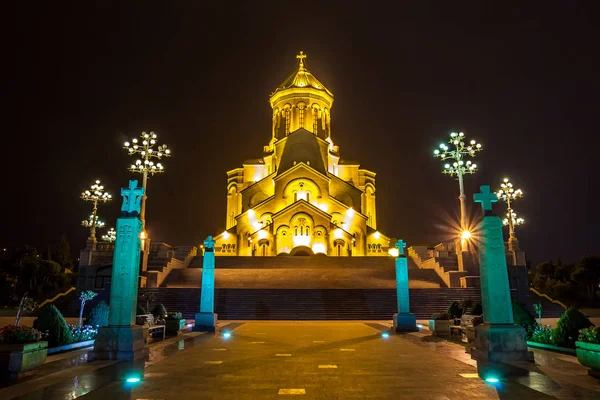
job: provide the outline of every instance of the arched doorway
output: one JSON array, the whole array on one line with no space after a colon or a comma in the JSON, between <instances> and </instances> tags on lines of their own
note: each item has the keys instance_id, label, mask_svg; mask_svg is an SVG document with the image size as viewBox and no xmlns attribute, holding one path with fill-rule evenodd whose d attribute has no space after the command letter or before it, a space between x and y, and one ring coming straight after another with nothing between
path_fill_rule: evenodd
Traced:
<instances>
[{"instance_id":1,"label":"arched doorway","mask_svg":"<svg viewBox=\"0 0 600 400\"><path fill-rule=\"evenodd\" d=\"M310 256L314 255L312 249L306 246L298 246L294 248L293 248L291 252L290 253L291 256Z\"/></svg>"}]
</instances>

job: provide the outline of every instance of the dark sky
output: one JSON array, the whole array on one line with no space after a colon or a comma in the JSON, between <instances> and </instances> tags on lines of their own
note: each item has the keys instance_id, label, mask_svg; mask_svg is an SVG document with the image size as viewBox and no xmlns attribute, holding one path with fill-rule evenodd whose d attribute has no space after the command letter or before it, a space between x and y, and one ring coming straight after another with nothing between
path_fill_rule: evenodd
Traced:
<instances>
[{"instance_id":1,"label":"dark sky","mask_svg":"<svg viewBox=\"0 0 600 400\"><path fill-rule=\"evenodd\" d=\"M226 170L240 166L243 159L258 157L270 138L269 93L294 70L298 50L308 53L307 66L334 94L332 137L345 158L360 160L363 167L377 172L378 229L391 236L401 237L411 244L434 243L446 235L442 228L458 211L458 183L441 173L441 161L432 158L432 150L454 130L461 130L485 145L477 160L480 171L466 180L469 201L479 184L497 186L506 174L526 193L514 208L528 223L516 231L532 262L561 257L566 263L600 250L598 135L599 100L598 55L599 31L598 8L581 2L474 2L418 1L412 7L371 2L259 2L205 6L203 2L117 2L19 2L12 15L8 9L4 20L15 22L4 47L4 64L10 67L4 93L10 104L3 137L0 244L7 246L30 244L43 248L65 231L76 250L83 246L88 232L78 225L91 208L77 197L97 177L116 195L132 176L125 168L131 163L121 143L144 130L155 130L172 149L173 157L165 161L166 173L149 182L148 225L151 238L174 244L197 244L208 235L224 230ZM121 203L118 196L109 206L101 206L100 215L113 227Z\"/></svg>"}]
</instances>

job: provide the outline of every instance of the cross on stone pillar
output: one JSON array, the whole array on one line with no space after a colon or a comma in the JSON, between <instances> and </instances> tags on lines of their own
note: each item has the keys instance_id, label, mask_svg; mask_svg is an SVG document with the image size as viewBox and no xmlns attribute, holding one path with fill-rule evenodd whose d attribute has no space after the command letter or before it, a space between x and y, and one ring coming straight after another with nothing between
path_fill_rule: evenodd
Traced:
<instances>
[{"instance_id":1,"label":"cross on stone pillar","mask_svg":"<svg viewBox=\"0 0 600 400\"><path fill-rule=\"evenodd\" d=\"M498 200L495 194L491 193L489 186L481 186L481 192L474 194L474 202L481 203L485 213L480 230L479 256L480 266L480 277L484 324L476 326L476 338L471 354L473 359L477 360L479 375L483 378L490 376L502 377L511 373L511 368L502 363L509 361L533 361L533 354L527 351L526 336L524 328L514 324L502 227L503 223L499 217L492 214L492 204Z\"/></svg>"},{"instance_id":2,"label":"cross on stone pillar","mask_svg":"<svg viewBox=\"0 0 600 400\"><path fill-rule=\"evenodd\" d=\"M200 312L195 315L195 325L193 330L198 331L216 331L217 327L217 315L214 311L215 267L215 257L214 248L215 242L212 236L208 236L204 243L203 267L202 274L202 284L200 302Z\"/></svg>"},{"instance_id":3,"label":"cross on stone pillar","mask_svg":"<svg viewBox=\"0 0 600 400\"><path fill-rule=\"evenodd\" d=\"M406 247L406 243L401 239L396 242L395 246L399 251L398 255L404 255L404 248Z\"/></svg>"},{"instance_id":4,"label":"cross on stone pillar","mask_svg":"<svg viewBox=\"0 0 600 400\"><path fill-rule=\"evenodd\" d=\"M481 203L483 210L485 214L491 213L492 209L492 203L499 202L496 194L491 192L489 185L484 185L480 187L481 193L474 193L474 202Z\"/></svg>"},{"instance_id":5,"label":"cross on stone pillar","mask_svg":"<svg viewBox=\"0 0 600 400\"><path fill-rule=\"evenodd\" d=\"M116 228L117 233L114 251L110 295L109 326L99 328L93 351L90 355L90 359L132 360L145 356L143 328L135 325L139 275L142 222L138 217L140 206L140 202L144 192L143 188L137 188L137 181L131 180L128 188L122 189L123 203L121 209L124 215L117 219Z\"/></svg>"},{"instance_id":6,"label":"cross on stone pillar","mask_svg":"<svg viewBox=\"0 0 600 400\"><path fill-rule=\"evenodd\" d=\"M399 255L395 260L396 283L397 297L397 305L398 313L394 314L393 319L394 330L397 332L416 331L416 319L415 315L410 313L409 292L408 261L404 254L404 248L406 247L406 243L401 239L396 242L395 246L399 251Z\"/></svg>"}]
</instances>

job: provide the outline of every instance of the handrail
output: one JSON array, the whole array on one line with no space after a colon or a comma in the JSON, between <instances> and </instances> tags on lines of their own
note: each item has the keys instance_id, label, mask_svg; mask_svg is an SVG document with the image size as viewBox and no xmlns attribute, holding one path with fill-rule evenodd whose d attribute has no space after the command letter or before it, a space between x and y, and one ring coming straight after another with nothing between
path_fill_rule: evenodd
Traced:
<instances>
[{"instance_id":1,"label":"handrail","mask_svg":"<svg viewBox=\"0 0 600 400\"><path fill-rule=\"evenodd\" d=\"M563 303L558 300L555 300L551 298L547 295L539 292L539 291L534 288L530 287L529 289L537 295L545 298L549 301L562 307L565 309L569 308Z\"/></svg>"},{"instance_id":2,"label":"handrail","mask_svg":"<svg viewBox=\"0 0 600 400\"><path fill-rule=\"evenodd\" d=\"M57 294L57 295L50 299L46 299L45 301L38 305L38 308L40 308L48 303L51 303L55 301L60 297L65 296L76 289L76 287L71 287L66 291L62 293Z\"/></svg>"}]
</instances>

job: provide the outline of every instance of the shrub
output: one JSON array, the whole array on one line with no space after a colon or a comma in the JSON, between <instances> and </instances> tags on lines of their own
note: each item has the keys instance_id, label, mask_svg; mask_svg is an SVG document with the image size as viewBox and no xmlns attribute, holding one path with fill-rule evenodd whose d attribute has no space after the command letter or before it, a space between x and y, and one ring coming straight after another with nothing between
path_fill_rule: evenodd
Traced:
<instances>
[{"instance_id":1,"label":"shrub","mask_svg":"<svg viewBox=\"0 0 600 400\"><path fill-rule=\"evenodd\" d=\"M108 321L109 307L104 301L99 302L91 311L86 320L87 325L94 327L103 327L108 325Z\"/></svg>"},{"instance_id":2,"label":"shrub","mask_svg":"<svg viewBox=\"0 0 600 400\"><path fill-rule=\"evenodd\" d=\"M536 326L534 330L529 334L529 340L538 343L551 345L555 345L555 334L554 329L548 327L544 327Z\"/></svg>"},{"instance_id":3,"label":"shrub","mask_svg":"<svg viewBox=\"0 0 600 400\"><path fill-rule=\"evenodd\" d=\"M72 341L72 335L61 313L54 305L50 305L49 307L43 308L38 317L34 322L34 328L39 329L48 341L50 347L59 346L71 343Z\"/></svg>"},{"instance_id":4,"label":"shrub","mask_svg":"<svg viewBox=\"0 0 600 400\"><path fill-rule=\"evenodd\" d=\"M434 320L448 320L450 319L450 315L446 312L442 312L434 314L433 314L431 319Z\"/></svg>"},{"instance_id":5,"label":"shrub","mask_svg":"<svg viewBox=\"0 0 600 400\"><path fill-rule=\"evenodd\" d=\"M453 301L449 306L447 310L447 315L448 313L451 318L461 318L463 313L463 308L460 303L462 302L457 301Z\"/></svg>"},{"instance_id":6,"label":"shrub","mask_svg":"<svg viewBox=\"0 0 600 400\"><path fill-rule=\"evenodd\" d=\"M513 315L514 319L514 323L520 325L525 328L528 335L534 331L537 326L536 320L523 305L513 300L512 305Z\"/></svg>"},{"instance_id":7,"label":"shrub","mask_svg":"<svg viewBox=\"0 0 600 400\"><path fill-rule=\"evenodd\" d=\"M136 315L143 315L148 314L147 310L138 302L137 304L136 311Z\"/></svg>"},{"instance_id":8,"label":"shrub","mask_svg":"<svg viewBox=\"0 0 600 400\"><path fill-rule=\"evenodd\" d=\"M600 328L596 327L588 327L590 328L586 328L579 330L579 334L578 341L590 343L593 343L600 344Z\"/></svg>"},{"instance_id":9,"label":"shrub","mask_svg":"<svg viewBox=\"0 0 600 400\"><path fill-rule=\"evenodd\" d=\"M183 318L181 312L177 312L175 313L169 313L166 318L166 320L179 320Z\"/></svg>"},{"instance_id":10,"label":"shrub","mask_svg":"<svg viewBox=\"0 0 600 400\"><path fill-rule=\"evenodd\" d=\"M478 325L483 324L484 321L482 316L476 316L472 318L472 322L473 326L477 326Z\"/></svg>"},{"instance_id":11,"label":"shrub","mask_svg":"<svg viewBox=\"0 0 600 400\"><path fill-rule=\"evenodd\" d=\"M68 327L71 333L72 340L71 343L75 343L90 340L95 339L98 330L94 327L89 325L84 325L80 327L70 324L69 323Z\"/></svg>"},{"instance_id":12,"label":"shrub","mask_svg":"<svg viewBox=\"0 0 600 400\"><path fill-rule=\"evenodd\" d=\"M483 310L482 305L480 302L476 302L478 303L475 303L471 311L472 315L481 315L483 314Z\"/></svg>"},{"instance_id":13,"label":"shrub","mask_svg":"<svg viewBox=\"0 0 600 400\"><path fill-rule=\"evenodd\" d=\"M162 304L157 304L154 308L152 312L152 314L156 317L164 318L167 314L167 310L165 306Z\"/></svg>"},{"instance_id":14,"label":"shrub","mask_svg":"<svg viewBox=\"0 0 600 400\"><path fill-rule=\"evenodd\" d=\"M555 332L555 337L557 346L575 348L575 342L579 335L579 330L593 326L590 320L580 311L574 307L570 307L559 319Z\"/></svg>"},{"instance_id":15,"label":"shrub","mask_svg":"<svg viewBox=\"0 0 600 400\"><path fill-rule=\"evenodd\" d=\"M33 328L29 327L10 325L0 328L0 343L11 344L19 344L26 343L39 342L42 338L42 334L37 330Z\"/></svg>"}]
</instances>

